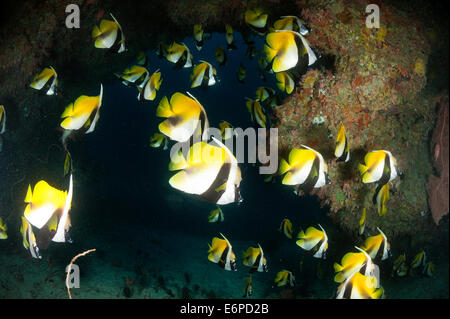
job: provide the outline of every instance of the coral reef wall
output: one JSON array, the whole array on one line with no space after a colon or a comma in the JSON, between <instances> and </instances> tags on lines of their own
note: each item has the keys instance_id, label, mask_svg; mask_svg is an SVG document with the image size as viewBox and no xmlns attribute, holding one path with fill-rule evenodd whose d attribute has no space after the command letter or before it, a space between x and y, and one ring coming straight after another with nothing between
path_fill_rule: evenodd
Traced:
<instances>
[{"instance_id":1,"label":"coral reef wall","mask_svg":"<svg viewBox=\"0 0 450 319\"><path fill-rule=\"evenodd\" d=\"M349 232L356 234L362 210L366 206L369 231L375 233L378 226L392 238L397 235L417 233L421 240L430 240L435 230L428 213L426 190L426 181L432 169L428 153L428 138L434 122L434 97L423 93L427 80L427 65L433 39L436 35L418 19L386 4L380 4L381 20L379 29L365 27L366 16L363 9L370 2L364 1L334 1L325 6L303 8L301 15L309 25L314 26L308 38L312 46L336 61L330 69L311 69L303 76L299 88L282 107L277 108L275 115L276 123L280 130L280 150L285 156L291 148L306 144L322 152L328 161L331 184L321 188L317 194L331 209L330 216ZM405 174L394 181L387 207L389 212L383 216L378 216L377 208L372 203L373 185L362 183L357 167L369 150L389 149L397 159L399 168ZM345 126L351 150L352 160L348 163L337 163L334 159L335 136L341 123Z\"/></svg>"}]
</instances>

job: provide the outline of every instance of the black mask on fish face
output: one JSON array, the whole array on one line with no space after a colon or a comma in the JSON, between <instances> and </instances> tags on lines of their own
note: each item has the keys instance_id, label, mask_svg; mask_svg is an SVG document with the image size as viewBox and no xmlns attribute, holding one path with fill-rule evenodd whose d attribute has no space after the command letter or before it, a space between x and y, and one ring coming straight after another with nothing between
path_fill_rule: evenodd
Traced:
<instances>
[{"instance_id":1,"label":"black mask on fish face","mask_svg":"<svg viewBox=\"0 0 450 319\"><path fill-rule=\"evenodd\" d=\"M237 271L236 267L236 263L237 262L230 260L230 267L232 271Z\"/></svg>"}]
</instances>

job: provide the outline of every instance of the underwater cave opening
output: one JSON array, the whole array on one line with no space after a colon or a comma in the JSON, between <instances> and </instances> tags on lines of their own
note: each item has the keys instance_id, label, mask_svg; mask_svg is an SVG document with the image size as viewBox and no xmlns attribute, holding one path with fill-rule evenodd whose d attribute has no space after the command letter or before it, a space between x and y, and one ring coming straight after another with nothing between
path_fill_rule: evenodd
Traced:
<instances>
[{"instance_id":1,"label":"underwater cave opening","mask_svg":"<svg viewBox=\"0 0 450 319\"><path fill-rule=\"evenodd\" d=\"M218 45L226 47L225 34L213 33L200 52L196 50L192 37L185 38L184 43L189 47L196 63L200 60L208 61L215 66L219 80L215 85L206 89L190 88L190 76L192 68L173 69L173 65L164 58L160 59L154 51L146 51L149 60L148 69L151 74L159 68L162 73L162 84L155 101L139 102L136 97L138 90L123 85L119 80L104 84L104 93L100 120L94 133L69 144L76 174L76 201L72 209L72 238L77 242L88 233L107 233L120 238L140 237L135 226L143 226L150 232L154 229L165 229L170 231L174 238L182 239L185 234L201 237L205 244L220 232L224 233L231 238L247 241L254 245L258 242L266 246L269 253L278 249L282 239L278 229L283 218L288 217L295 224L294 237L302 229L318 224L327 225L326 208L320 208L318 199L311 196L298 196L278 181L266 184L256 165L240 164L242 172L241 193L244 199L242 205L232 204L221 207L225 217L224 223L209 224L206 218L215 205L200 201L169 186L168 179L174 174L168 171L169 151L149 147L149 139L158 129L158 124L163 120L155 116L156 107L163 96L169 97L176 92L191 92L206 109L211 127L218 127L219 120L226 120L236 127L246 128L253 125L245 105L246 97L253 98L257 87L265 86L277 89L274 75L265 82L257 76L258 65L256 56L252 60L245 56L246 50L241 34L235 33L237 50L227 51L228 61L223 67L216 64L213 50ZM246 69L247 75L243 84L237 81L236 72L241 62ZM264 38L253 36L257 50L262 50Z\"/></svg>"}]
</instances>

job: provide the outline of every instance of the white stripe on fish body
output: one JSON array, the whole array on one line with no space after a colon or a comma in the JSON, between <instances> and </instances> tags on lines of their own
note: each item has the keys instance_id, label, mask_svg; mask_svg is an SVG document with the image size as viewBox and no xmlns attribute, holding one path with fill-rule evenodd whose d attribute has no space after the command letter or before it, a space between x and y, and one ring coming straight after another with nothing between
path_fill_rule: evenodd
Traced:
<instances>
[{"instance_id":1,"label":"white stripe on fish body","mask_svg":"<svg viewBox=\"0 0 450 319\"><path fill-rule=\"evenodd\" d=\"M66 227L68 220L68 213L71 206L72 197L73 193L73 178L71 173L70 178L69 188L64 207L63 212L60 219L58 224L56 233L52 239L52 241L57 242L65 242L66 240L65 231L66 233Z\"/></svg>"}]
</instances>

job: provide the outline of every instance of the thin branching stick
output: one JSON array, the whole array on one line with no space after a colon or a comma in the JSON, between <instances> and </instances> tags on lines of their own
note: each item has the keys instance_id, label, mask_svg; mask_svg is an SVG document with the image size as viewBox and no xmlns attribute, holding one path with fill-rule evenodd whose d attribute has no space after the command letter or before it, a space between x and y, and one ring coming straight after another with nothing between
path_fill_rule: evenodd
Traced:
<instances>
[{"instance_id":1,"label":"thin branching stick","mask_svg":"<svg viewBox=\"0 0 450 319\"><path fill-rule=\"evenodd\" d=\"M94 251L96 251L96 249L90 249L73 257L69 265L67 270L66 281L65 281L68 294L70 299L72 299L72 297L70 291L69 284L68 286L69 274L71 273L72 265L79 257L84 256Z\"/></svg>"}]
</instances>

